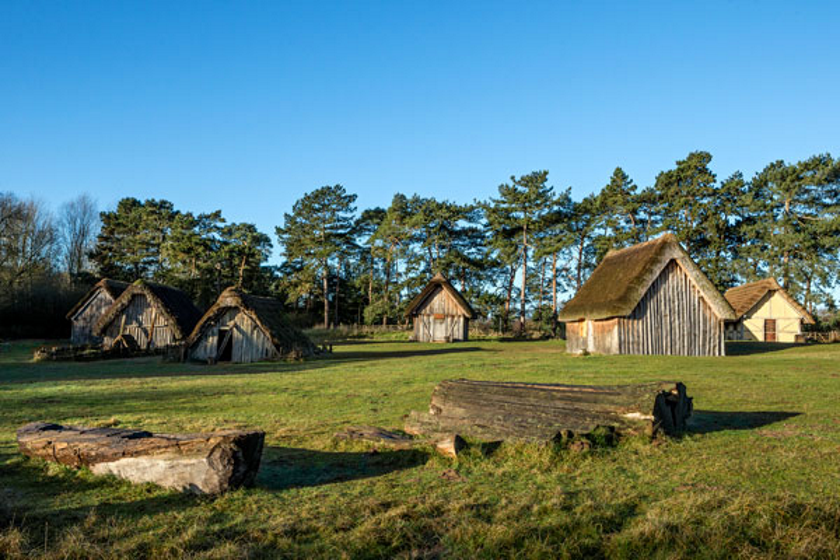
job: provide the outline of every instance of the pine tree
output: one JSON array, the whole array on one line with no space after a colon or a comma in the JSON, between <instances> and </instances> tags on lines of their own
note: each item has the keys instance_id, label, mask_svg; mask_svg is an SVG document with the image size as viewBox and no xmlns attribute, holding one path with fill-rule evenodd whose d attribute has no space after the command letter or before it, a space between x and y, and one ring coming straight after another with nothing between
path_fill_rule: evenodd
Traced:
<instances>
[{"instance_id":1,"label":"pine tree","mask_svg":"<svg viewBox=\"0 0 840 560\"><path fill-rule=\"evenodd\" d=\"M286 259L300 262L306 274L320 277L322 287L324 328L330 327L330 275L336 260L352 232L355 195L347 193L342 185L323 186L305 195L294 204L292 214L284 214L284 226L275 228L280 243L283 247Z\"/></svg>"}]
</instances>

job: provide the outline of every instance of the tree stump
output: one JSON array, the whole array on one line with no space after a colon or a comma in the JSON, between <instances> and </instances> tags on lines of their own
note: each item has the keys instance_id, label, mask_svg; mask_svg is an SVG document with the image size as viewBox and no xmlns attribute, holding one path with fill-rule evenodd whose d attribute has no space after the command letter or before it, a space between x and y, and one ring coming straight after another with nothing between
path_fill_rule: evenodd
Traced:
<instances>
[{"instance_id":1,"label":"tree stump","mask_svg":"<svg viewBox=\"0 0 840 560\"><path fill-rule=\"evenodd\" d=\"M23 454L44 459L77 468L86 467L98 475L112 474L135 483L151 482L166 488L201 494L217 494L243 486L253 485L260 463L264 440L264 431L226 431L202 434L154 434L144 431L126 429L69 427L49 423L37 422L22 426L17 432L18 445Z\"/></svg>"},{"instance_id":2,"label":"tree stump","mask_svg":"<svg viewBox=\"0 0 840 560\"><path fill-rule=\"evenodd\" d=\"M412 411L404 427L407 433L434 438L455 433L487 441L514 440L540 442L554 440L563 433L586 434L600 426L611 427L620 433L646 433L652 435L661 431L672 436L682 432L692 411L692 400L686 394L683 383L665 382L618 386L587 386L461 380L445 380L434 389L428 413Z\"/></svg>"}]
</instances>

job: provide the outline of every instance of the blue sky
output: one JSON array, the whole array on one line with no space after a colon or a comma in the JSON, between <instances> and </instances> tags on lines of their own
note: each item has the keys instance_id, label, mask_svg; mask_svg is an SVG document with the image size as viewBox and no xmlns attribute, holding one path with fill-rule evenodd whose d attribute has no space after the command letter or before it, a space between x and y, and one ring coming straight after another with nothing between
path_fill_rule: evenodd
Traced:
<instances>
[{"instance_id":1,"label":"blue sky","mask_svg":"<svg viewBox=\"0 0 840 560\"><path fill-rule=\"evenodd\" d=\"M87 191L106 209L123 196L170 198L181 210L206 211L220 208L229 220L253 222L270 235L298 196L322 185L340 183L359 196L359 207L386 205L395 191L466 201L489 196L511 175L547 168L555 187L572 186L576 198L602 187L619 164L642 186L691 150L706 149L714 155L713 167L721 179L738 169L750 175L774 159L797 160L822 151L840 155L840 33L840 4L833 2L370 2L35 2L6 0L0 4L0 190L35 196L54 205Z\"/></svg>"}]
</instances>

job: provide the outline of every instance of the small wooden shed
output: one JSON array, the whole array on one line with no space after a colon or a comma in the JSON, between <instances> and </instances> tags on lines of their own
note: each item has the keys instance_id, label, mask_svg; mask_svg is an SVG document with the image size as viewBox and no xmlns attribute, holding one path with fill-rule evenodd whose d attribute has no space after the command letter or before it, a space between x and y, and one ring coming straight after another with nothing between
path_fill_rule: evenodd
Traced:
<instances>
[{"instance_id":1,"label":"small wooden shed","mask_svg":"<svg viewBox=\"0 0 840 560\"><path fill-rule=\"evenodd\" d=\"M475 317L475 312L461 293L453 287L446 277L438 272L426 286L408 305L405 315L413 321L413 340L423 342L445 342L464 341L468 340L469 326L469 321Z\"/></svg>"},{"instance_id":2,"label":"small wooden shed","mask_svg":"<svg viewBox=\"0 0 840 560\"><path fill-rule=\"evenodd\" d=\"M574 353L690 355L695 356L721 356L725 354L724 322L735 319L735 312L727 301L697 266L672 234L665 234L656 239L627 248L609 252L574 297L562 309L557 318L566 323L567 351Z\"/></svg>"},{"instance_id":3,"label":"small wooden shed","mask_svg":"<svg viewBox=\"0 0 840 560\"><path fill-rule=\"evenodd\" d=\"M802 324L814 324L814 319L810 313L782 288L774 278L768 278L732 288L725 293L725 297L735 310L737 319L726 324L726 337L730 340L745 340L769 342L796 342L800 340L803 332Z\"/></svg>"},{"instance_id":4,"label":"small wooden shed","mask_svg":"<svg viewBox=\"0 0 840 560\"><path fill-rule=\"evenodd\" d=\"M72 344L99 344L102 338L94 336L93 331L96 323L102 315L124 291L128 287L129 283L104 278L95 284L74 306L68 313L66 317L71 321L71 335L70 339Z\"/></svg>"},{"instance_id":5,"label":"small wooden shed","mask_svg":"<svg viewBox=\"0 0 840 560\"><path fill-rule=\"evenodd\" d=\"M162 349L184 342L202 315L187 294L180 290L169 286L139 280L126 288L101 317L94 328L94 335L103 337L103 346L107 349L116 344L123 344L131 349L146 350Z\"/></svg>"},{"instance_id":6,"label":"small wooden shed","mask_svg":"<svg viewBox=\"0 0 840 560\"><path fill-rule=\"evenodd\" d=\"M288 322L281 302L277 299L247 294L234 286L225 290L214 304L198 322L187 342L189 357L195 360L214 362L251 362L289 357L305 357L315 353L315 346L301 331Z\"/></svg>"}]
</instances>

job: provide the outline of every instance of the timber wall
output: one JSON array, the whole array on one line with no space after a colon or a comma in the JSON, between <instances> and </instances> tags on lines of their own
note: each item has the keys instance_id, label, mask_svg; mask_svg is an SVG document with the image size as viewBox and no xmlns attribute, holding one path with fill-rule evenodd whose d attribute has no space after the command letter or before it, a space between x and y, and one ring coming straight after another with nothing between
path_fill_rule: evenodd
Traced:
<instances>
[{"instance_id":1,"label":"timber wall","mask_svg":"<svg viewBox=\"0 0 840 560\"><path fill-rule=\"evenodd\" d=\"M724 323L716 316L703 296L682 268L672 259L654 281L633 312L629 317L618 319L618 352L624 354L652 354L702 356L720 356L725 354L724 343Z\"/></svg>"},{"instance_id":2,"label":"timber wall","mask_svg":"<svg viewBox=\"0 0 840 560\"><path fill-rule=\"evenodd\" d=\"M71 344L92 344L101 342L102 338L93 335L93 329L96 323L104 312L115 301L104 289L99 289L72 318L71 329Z\"/></svg>"},{"instance_id":3,"label":"timber wall","mask_svg":"<svg viewBox=\"0 0 840 560\"><path fill-rule=\"evenodd\" d=\"M464 341L468 339L469 319L464 316L459 306L454 300L443 288L437 287L435 291L419 306L413 319L413 339L422 342L433 342Z\"/></svg>"},{"instance_id":4,"label":"timber wall","mask_svg":"<svg viewBox=\"0 0 840 560\"><path fill-rule=\"evenodd\" d=\"M108 326L104 334L104 345L108 348L121 333L131 335L136 341L141 350L166 348L178 342L165 314L159 312L143 294L138 294L133 297L128 305L114 319Z\"/></svg>"}]
</instances>

